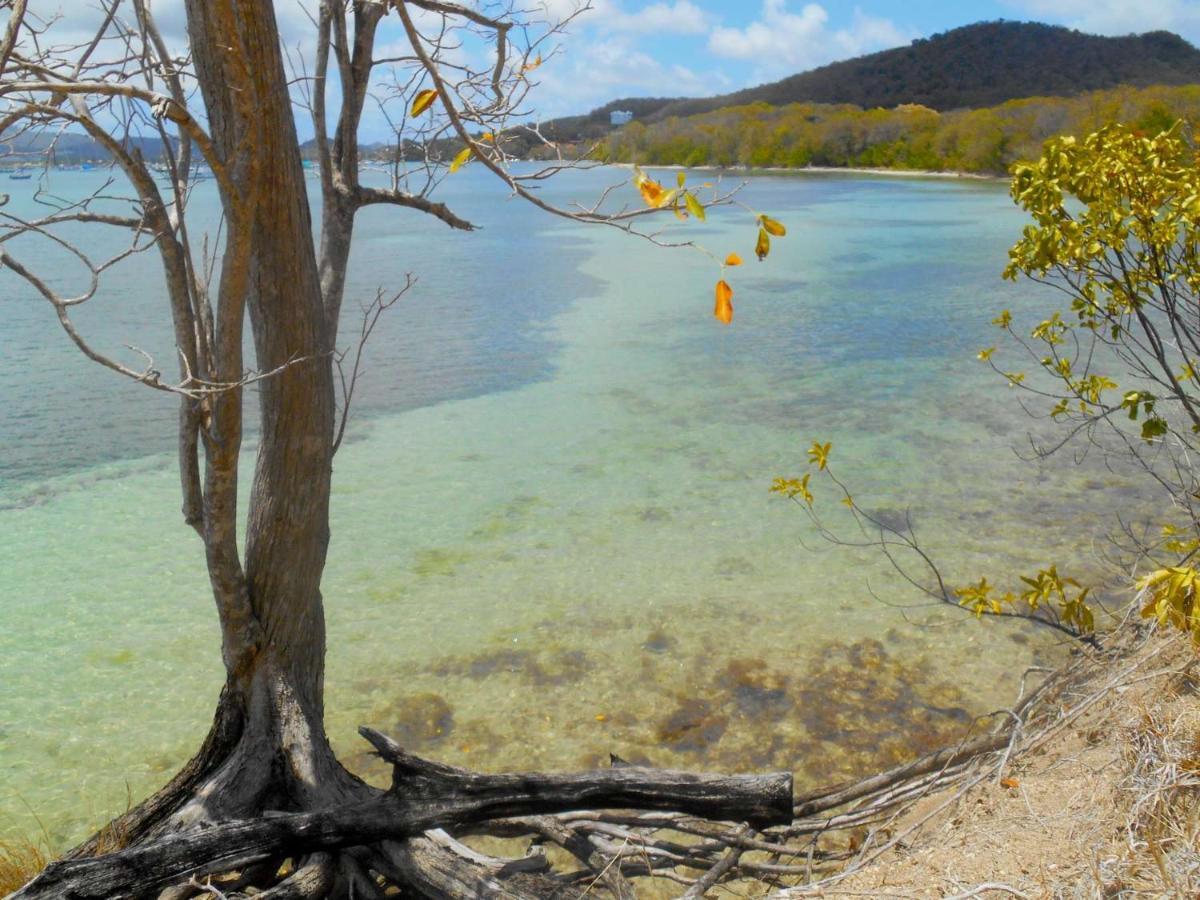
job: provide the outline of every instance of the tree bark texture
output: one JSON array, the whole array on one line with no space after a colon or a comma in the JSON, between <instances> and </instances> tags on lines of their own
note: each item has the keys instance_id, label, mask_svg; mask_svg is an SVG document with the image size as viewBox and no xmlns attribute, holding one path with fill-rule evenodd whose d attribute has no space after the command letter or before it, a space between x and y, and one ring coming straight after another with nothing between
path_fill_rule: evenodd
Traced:
<instances>
[{"instance_id":1,"label":"tree bark texture","mask_svg":"<svg viewBox=\"0 0 1200 900\"><path fill-rule=\"evenodd\" d=\"M244 290L259 371L282 371L259 382L260 436L246 524L244 583L255 630L243 642L253 648L244 665L227 660L232 689L240 695L247 722L239 750L228 763L212 799L221 806L217 793L264 808L295 809L321 806L329 789L353 784L332 755L322 727L325 626L320 586L329 539L329 503L335 407L330 340L321 294L306 188L272 3L268 0L187 0L189 37L214 141L230 169L234 196L224 198L226 208L242 215L240 235L231 228L225 266L245 264L245 279L229 288ZM238 311L238 297L222 297L220 307ZM283 790L284 796L255 795Z\"/></svg>"}]
</instances>

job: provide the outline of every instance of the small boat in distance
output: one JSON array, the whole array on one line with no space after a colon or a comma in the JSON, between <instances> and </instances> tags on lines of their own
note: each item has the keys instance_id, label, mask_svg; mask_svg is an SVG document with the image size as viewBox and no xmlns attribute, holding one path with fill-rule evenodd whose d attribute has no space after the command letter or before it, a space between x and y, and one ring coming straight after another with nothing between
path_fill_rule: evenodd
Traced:
<instances>
[{"instance_id":1,"label":"small boat in distance","mask_svg":"<svg viewBox=\"0 0 1200 900\"><path fill-rule=\"evenodd\" d=\"M31 179L33 174L31 171L21 170L13 170L9 175L9 180L27 180Z\"/></svg>"}]
</instances>

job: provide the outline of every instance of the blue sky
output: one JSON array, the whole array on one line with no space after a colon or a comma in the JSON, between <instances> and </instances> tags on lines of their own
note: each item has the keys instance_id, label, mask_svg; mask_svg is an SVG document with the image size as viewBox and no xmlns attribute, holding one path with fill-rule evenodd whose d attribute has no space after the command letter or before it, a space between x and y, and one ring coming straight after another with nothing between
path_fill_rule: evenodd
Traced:
<instances>
[{"instance_id":1,"label":"blue sky","mask_svg":"<svg viewBox=\"0 0 1200 900\"><path fill-rule=\"evenodd\" d=\"M789 0L587 0L592 8L571 22L568 33L560 36L557 49L530 79L536 84L526 104L541 120L585 112L617 98L636 96L703 96L723 93L773 80L834 61L906 44L914 39L986 19L1033 20L1065 25L1094 33L1116 35L1160 29L1175 31L1200 47L1200 0L860 0L856 2ZM98 0L36 0L30 7L43 15L62 14L54 31L83 47L102 18ZM292 58L312 60L315 37L312 15L316 0L274 0L282 36ZM186 42L183 0L150 0L153 11L170 44L183 54ZM511 0L529 19L560 21L575 11L584 0ZM398 17L389 14L380 25L378 49L382 57L407 53ZM361 137L366 142L393 139L386 120L374 105L367 105ZM491 47L468 37L456 53L475 68L491 66ZM508 6L510 0L459 0L482 9ZM306 139L312 128L301 114L298 125ZM331 82L328 100L336 106L336 89Z\"/></svg>"},{"instance_id":2,"label":"blue sky","mask_svg":"<svg viewBox=\"0 0 1200 900\"><path fill-rule=\"evenodd\" d=\"M913 39L982 20L999 19L1044 21L1095 33L1117 35L1160 29L1172 30L1200 46L1200 0L937 0L930 2L895 0L864 0L854 3L778 0L591 0L594 9L579 18L561 42L562 52L539 73L541 84L534 98L544 118L585 111L622 96L711 95L769 81L830 62L909 43ZM572 7L575 0L536 0L553 11Z\"/></svg>"}]
</instances>

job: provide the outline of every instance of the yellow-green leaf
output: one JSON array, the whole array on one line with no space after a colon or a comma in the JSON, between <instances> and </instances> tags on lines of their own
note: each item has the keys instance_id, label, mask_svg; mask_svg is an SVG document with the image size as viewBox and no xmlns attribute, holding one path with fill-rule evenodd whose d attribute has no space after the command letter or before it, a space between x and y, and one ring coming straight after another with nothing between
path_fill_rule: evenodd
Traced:
<instances>
[{"instance_id":1,"label":"yellow-green leaf","mask_svg":"<svg viewBox=\"0 0 1200 900\"><path fill-rule=\"evenodd\" d=\"M687 210L698 219L702 221L706 220L706 213L702 204L690 193L685 193L684 197Z\"/></svg>"},{"instance_id":2,"label":"yellow-green leaf","mask_svg":"<svg viewBox=\"0 0 1200 900\"><path fill-rule=\"evenodd\" d=\"M455 156L450 165L449 170L451 174L456 172L468 162L473 153L473 149L469 146L463 149Z\"/></svg>"},{"instance_id":3,"label":"yellow-green leaf","mask_svg":"<svg viewBox=\"0 0 1200 900\"><path fill-rule=\"evenodd\" d=\"M424 89L417 93L412 103L410 113L412 117L416 117L420 115L428 109L438 97L437 91L433 89Z\"/></svg>"},{"instance_id":4,"label":"yellow-green leaf","mask_svg":"<svg viewBox=\"0 0 1200 900\"><path fill-rule=\"evenodd\" d=\"M790 499L800 497L811 506L814 498L808 486L812 473L807 473L800 479L791 479L776 477L770 489L774 493L780 493Z\"/></svg>"},{"instance_id":5,"label":"yellow-green leaf","mask_svg":"<svg viewBox=\"0 0 1200 900\"><path fill-rule=\"evenodd\" d=\"M765 215L761 215L759 219L761 226L770 234L774 236L781 237L786 235L786 229L783 224Z\"/></svg>"},{"instance_id":6,"label":"yellow-green leaf","mask_svg":"<svg viewBox=\"0 0 1200 900\"><path fill-rule=\"evenodd\" d=\"M819 442L814 442L808 453L810 462L817 464L819 470L824 470L827 466L828 458L831 448L831 443L820 444Z\"/></svg>"}]
</instances>

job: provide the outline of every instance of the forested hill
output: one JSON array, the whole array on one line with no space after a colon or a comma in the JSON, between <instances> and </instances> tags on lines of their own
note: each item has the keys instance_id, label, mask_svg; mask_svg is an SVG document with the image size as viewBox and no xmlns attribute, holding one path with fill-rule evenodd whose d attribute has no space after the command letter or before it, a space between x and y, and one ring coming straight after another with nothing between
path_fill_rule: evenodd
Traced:
<instances>
[{"instance_id":1,"label":"forested hill","mask_svg":"<svg viewBox=\"0 0 1200 900\"><path fill-rule=\"evenodd\" d=\"M915 41L911 45L831 64L774 82L727 95L697 99L642 98L616 100L584 116L556 120L544 126L544 132L558 140L595 137L609 131L609 113L614 110L632 110L636 120L648 123L758 102L780 105L795 103L853 104L865 109L915 103L940 111L997 105L1011 99L1034 96L1067 96L1119 86L1200 84L1200 51L1174 33L1161 31L1123 37L1103 37L1045 24L1000 21L979 23Z\"/></svg>"}]
</instances>

